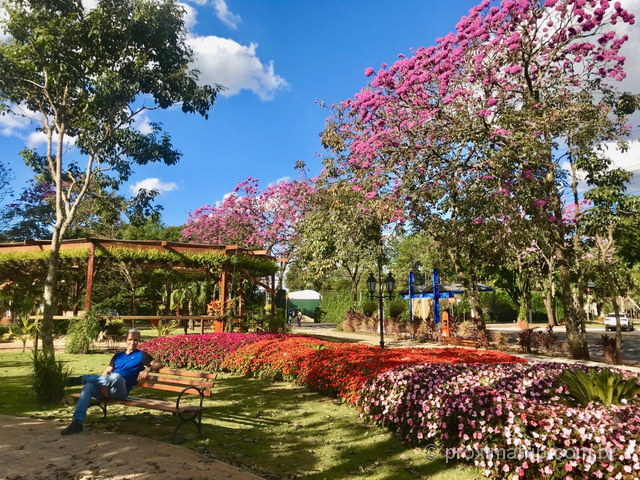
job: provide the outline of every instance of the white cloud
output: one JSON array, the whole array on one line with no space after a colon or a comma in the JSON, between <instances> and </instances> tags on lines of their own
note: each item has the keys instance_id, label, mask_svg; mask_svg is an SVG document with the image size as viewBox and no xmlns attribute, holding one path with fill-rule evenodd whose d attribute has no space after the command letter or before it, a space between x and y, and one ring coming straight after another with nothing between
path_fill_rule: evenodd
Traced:
<instances>
[{"instance_id":1,"label":"white cloud","mask_svg":"<svg viewBox=\"0 0 640 480\"><path fill-rule=\"evenodd\" d=\"M174 182L162 182L159 178L151 177L137 182L129 187L133 194L137 194L139 190L143 189L148 190L154 190L161 194L178 189L178 185Z\"/></svg>"},{"instance_id":2,"label":"white cloud","mask_svg":"<svg viewBox=\"0 0 640 480\"><path fill-rule=\"evenodd\" d=\"M82 0L82 4L85 11L89 11L94 9L96 8L98 4L98 0Z\"/></svg>"},{"instance_id":3,"label":"white cloud","mask_svg":"<svg viewBox=\"0 0 640 480\"><path fill-rule=\"evenodd\" d=\"M629 148L624 152L619 149L616 143L608 142L603 145L603 153L612 160L611 168L622 168L632 173L633 176L627 185L627 194L640 195L640 140L634 140L629 142ZM590 189L586 182L586 174L578 170L578 176L579 180L578 187L578 191L582 194ZM561 166L570 176L570 166L568 162L563 162Z\"/></svg>"},{"instance_id":4,"label":"white cloud","mask_svg":"<svg viewBox=\"0 0 640 480\"><path fill-rule=\"evenodd\" d=\"M27 118L9 113L0 116L0 133L5 136L17 136L21 133L19 131L26 128L30 125L31 121Z\"/></svg>"},{"instance_id":5,"label":"white cloud","mask_svg":"<svg viewBox=\"0 0 640 480\"><path fill-rule=\"evenodd\" d=\"M141 113L134 117L133 127L141 133L147 135L153 132L153 128L152 128L150 120L146 113Z\"/></svg>"},{"instance_id":6,"label":"white cloud","mask_svg":"<svg viewBox=\"0 0 640 480\"><path fill-rule=\"evenodd\" d=\"M228 89L221 93L226 96L232 96L244 89L252 91L265 101L272 100L276 92L288 86L287 82L283 78L276 74L273 62L264 65L256 55L258 44L252 43L247 47L232 40L214 36L192 36L187 40L195 55L194 67L201 72L200 82L210 84L222 84Z\"/></svg>"},{"instance_id":7,"label":"white cloud","mask_svg":"<svg viewBox=\"0 0 640 480\"><path fill-rule=\"evenodd\" d=\"M39 146L46 145L48 140L47 136L44 132L40 131L34 131L23 138L27 147L31 148L35 148ZM76 137L66 135L64 143L64 148L67 149L75 145ZM58 143L56 134L53 137L53 144L56 145Z\"/></svg>"},{"instance_id":8,"label":"white cloud","mask_svg":"<svg viewBox=\"0 0 640 480\"><path fill-rule=\"evenodd\" d=\"M219 20L232 29L237 29L237 25L241 20L241 16L234 14L229 10L225 0L213 0L213 5L217 16Z\"/></svg>"},{"instance_id":9,"label":"white cloud","mask_svg":"<svg viewBox=\"0 0 640 480\"><path fill-rule=\"evenodd\" d=\"M0 8L0 41L4 41L11 37L5 30L4 27L5 22L8 20L8 14L6 9L1 7Z\"/></svg>"},{"instance_id":10,"label":"white cloud","mask_svg":"<svg viewBox=\"0 0 640 480\"><path fill-rule=\"evenodd\" d=\"M640 140L630 141L628 151L623 152L614 144L606 144L606 150L607 154L613 163L613 167L625 169L634 175L627 186L627 193L636 195L640 195Z\"/></svg>"},{"instance_id":11,"label":"white cloud","mask_svg":"<svg viewBox=\"0 0 640 480\"><path fill-rule=\"evenodd\" d=\"M289 176L285 176L280 178L279 178L272 182L267 185L268 187L276 185L282 182L289 182L291 181L291 177Z\"/></svg>"},{"instance_id":12,"label":"white cloud","mask_svg":"<svg viewBox=\"0 0 640 480\"><path fill-rule=\"evenodd\" d=\"M189 32L197 23L197 12L195 8L188 4L181 2L177 2L184 10L183 18L186 28Z\"/></svg>"}]
</instances>

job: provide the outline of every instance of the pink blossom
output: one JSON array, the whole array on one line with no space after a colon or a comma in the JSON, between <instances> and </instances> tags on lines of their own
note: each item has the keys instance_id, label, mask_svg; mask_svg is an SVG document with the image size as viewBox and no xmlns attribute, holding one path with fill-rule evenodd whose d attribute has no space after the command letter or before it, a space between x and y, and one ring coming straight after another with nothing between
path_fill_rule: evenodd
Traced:
<instances>
[{"instance_id":1,"label":"pink blossom","mask_svg":"<svg viewBox=\"0 0 640 480\"><path fill-rule=\"evenodd\" d=\"M374 73L374 69L370 67L369 67L364 70L364 72L365 76L369 77L373 75Z\"/></svg>"}]
</instances>

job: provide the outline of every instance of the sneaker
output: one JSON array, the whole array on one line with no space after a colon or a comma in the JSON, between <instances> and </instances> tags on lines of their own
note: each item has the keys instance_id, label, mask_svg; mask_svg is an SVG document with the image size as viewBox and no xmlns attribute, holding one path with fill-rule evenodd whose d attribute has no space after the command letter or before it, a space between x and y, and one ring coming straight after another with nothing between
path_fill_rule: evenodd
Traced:
<instances>
[{"instance_id":1,"label":"sneaker","mask_svg":"<svg viewBox=\"0 0 640 480\"><path fill-rule=\"evenodd\" d=\"M61 432L62 435L68 435L82 432L83 431L83 427L82 423L79 422L74 420L64 429Z\"/></svg>"},{"instance_id":2,"label":"sneaker","mask_svg":"<svg viewBox=\"0 0 640 480\"><path fill-rule=\"evenodd\" d=\"M83 384L82 383L82 379L81 375L76 377L68 377L65 382L65 385L69 387L71 386L75 386Z\"/></svg>"}]
</instances>

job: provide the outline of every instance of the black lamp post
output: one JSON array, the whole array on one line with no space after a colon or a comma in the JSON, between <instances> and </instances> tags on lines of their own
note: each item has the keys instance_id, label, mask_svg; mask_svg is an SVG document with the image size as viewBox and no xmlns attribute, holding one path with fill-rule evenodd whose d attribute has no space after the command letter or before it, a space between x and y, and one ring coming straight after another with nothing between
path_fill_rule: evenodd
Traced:
<instances>
[{"instance_id":1,"label":"black lamp post","mask_svg":"<svg viewBox=\"0 0 640 480\"><path fill-rule=\"evenodd\" d=\"M383 287L382 272L379 268L378 275L378 283L371 271L366 282L370 298L372 300L377 297L378 301L379 313L380 346L380 347L384 349L384 309L383 300L385 297L392 298L395 287L395 279L390 271L384 279L384 285ZM379 291L377 295L375 295L376 287L377 282L379 285ZM386 286L386 295L384 292L384 286Z\"/></svg>"}]
</instances>

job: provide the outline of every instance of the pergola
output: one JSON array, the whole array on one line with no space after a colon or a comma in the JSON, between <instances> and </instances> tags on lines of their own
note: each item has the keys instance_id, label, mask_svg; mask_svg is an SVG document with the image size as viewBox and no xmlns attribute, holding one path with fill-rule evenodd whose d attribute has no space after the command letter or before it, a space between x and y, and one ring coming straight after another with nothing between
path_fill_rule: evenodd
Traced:
<instances>
[{"instance_id":1,"label":"pergola","mask_svg":"<svg viewBox=\"0 0 640 480\"><path fill-rule=\"evenodd\" d=\"M229 281L230 274L240 270L255 283L267 291L271 300L271 311L275 312L275 273L277 269L276 259L263 250L254 250L241 248L236 245L226 245L176 242L148 240L128 240L97 238L90 238L62 240L60 250L60 258L66 261L70 259L74 269L85 267L85 310L91 310L94 279L96 271L96 259L126 260L134 263L139 262L150 268L162 267L185 272L200 272L204 275L217 280L220 300L226 301L231 293ZM0 265L12 267L0 272L0 284L10 279L10 270L20 267L21 262L46 262L52 246L49 240L27 240L20 243L0 243ZM240 314L242 314L242 299L240 294ZM151 319L155 316L144 316Z\"/></svg>"}]
</instances>

